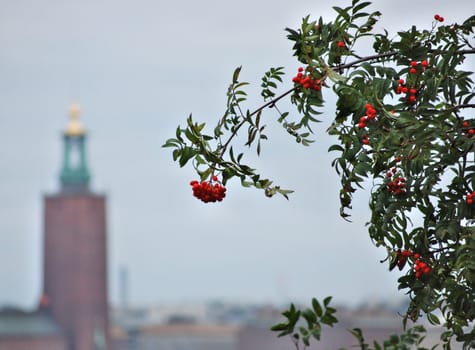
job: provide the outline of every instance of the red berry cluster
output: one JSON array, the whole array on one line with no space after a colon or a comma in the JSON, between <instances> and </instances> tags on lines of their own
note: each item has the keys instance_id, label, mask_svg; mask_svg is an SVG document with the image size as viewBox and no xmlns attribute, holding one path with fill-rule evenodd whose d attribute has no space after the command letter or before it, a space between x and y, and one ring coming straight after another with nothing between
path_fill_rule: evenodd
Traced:
<instances>
[{"instance_id":1,"label":"red berry cluster","mask_svg":"<svg viewBox=\"0 0 475 350\"><path fill-rule=\"evenodd\" d=\"M440 16L439 14L435 14L434 17L435 20L439 22L443 22L444 21L444 17Z\"/></svg>"},{"instance_id":2,"label":"red berry cluster","mask_svg":"<svg viewBox=\"0 0 475 350\"><path fill-rule=\"evenodd\" d=\"M412 251L410 250L402 250L400 253L402 256L407 258L408 257L412 257L414 255Z\"/></svg>"},{"instance_id":3,"label":"red berry cluster","mask_svg":"<svg viewBox=\"0 0 475 350\"><path fill-rule=\"evenodd\" d=\"M415 260L414 261L414 265L415 277L418 279L422 277L423 275L428 274L431 272L431 268L424 262L420 260L420 255L416 253L413 256Z\"/></svg>"},{"instance_id":4,"label":"red berry cluster","mask_svg":"<svg viewBox=\"0 0 475 350\"><path fill-rule=\"evenodd\" d=\"M401 271L409 257L414 259L414 268L415 276L418 280L424 275L430 273L431 269L425 262L421 260L420 254L414 253L410 250L403 250L397 252L397 265Z\"/></svg>"},{"instance_id":5,"label":"red berry cluster","mask_svg":"<svg viewBox=\"0 0 475 350\"><path fill-rule=\"evenodd\" d=\"M406 180L404 177L400 176L397 175L397 168L394 166L391 170L386 173L386 176L389 181L387 182L388 192L393 193L396 195L400 195L405 193L406 192L406 188L405 186Z\"/></svg>"},{"instance_id":6,"label":"red berry cluster","mask_svg":"<svg viewBox=\"0 0 475 350\"><path fill-rule=\"evenodd\" d=\"M218 178L215 176L213 176L211 181L205 181L199 182L195 180L191 181L190 184L192 186L193 196L197 198L206 203L220 201L224 200L226 189L222 184L218 182Z\"/></svg>"},{"instance_id":7,"label":"red berry cluster","mask_svg":"<svg viewBox=\"0 0 475 350\"><path fill-rule=\"evenodd\" d=\"M470 123L467 121L463 121L462 125L463 127L466 131L466 136L470 138L474 135L475 135L475 128L471 127Z\"/></svg>"},{"instance_id":8,"label":"red berry cluster","mask_svg":"<svg viewBox=\"0 0 475 350\"><path fill-rule=\"evenodd\" d=\"M470 205L473 204L475 197L475 191L474 191L470 193L467 193L466 196L466 203Z\"/></svg>"},{"instance_id":9,"label":"red berry cluster","mask_svg":"<svg viewBox=\"0 0 475 350\"><path fill-rule=\"evenodd\" d=\"M407 86L403 78L398 80L398 85L396 89L396 94L400 94L402 93L406 94L406 98L409 103L414 104L416 101L416 96L419 90L415 87Z\"/></svg>"},{"instance_id":10,"label":"red berry cluster","mask_svg":"<svg viewBox=\"0 0 475 350\"><path fill-rule=\"evenodd\" d=\"M369 122L373 121L375 120L377 116L377 112L375 108L369 103L365 103L366 114L359 119L359 123L357 125L359 129L363 129L367 127ZM369 145L369 139L367 134L364 134L362 138L362 143L365 145Z\"/></svg>"},{"instance_id":11,"label":"red berry cluster","mask_svg":"<svg viewBox=\"0 0 475 350\"><path fill-rule=\"evenodd\" d=\"M309 74L305 74L304 72L304 68L300 67L299 66L297 75L292 78L292 81L297 84L301 85L303 88L308 89L312 89L316 91L320 91L321 90L322 82L318 79L313 79Z\"/></svg>"},{"instance_id":12,"label":"red berry cluster","mask_svg":"<svg viewBox=\"0 0 475 350\"><path fill-rule=\"evenodd\" d=\"M366 114L359 119L358 128L362 129L366 127L367 127L369 121L374 120L375 120L376 116L377 116L377 112L374 108L370 103L367 103L365 104Z\"/></svg>"}]
</instances>

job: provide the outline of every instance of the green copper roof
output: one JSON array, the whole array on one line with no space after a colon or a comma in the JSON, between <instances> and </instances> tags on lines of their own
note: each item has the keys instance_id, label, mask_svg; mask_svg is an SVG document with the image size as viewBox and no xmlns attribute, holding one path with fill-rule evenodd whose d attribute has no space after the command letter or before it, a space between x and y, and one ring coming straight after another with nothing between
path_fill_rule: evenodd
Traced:
<instances>
[{"instance_id":1,"label":"green copper roof","mask_svg":"<svg viewBox=\"0 0 475 350\"><path fill-rule=\"evenodd\" d=\"M70 120L64 132L63 139L63 162L60 176L61 188L63 192L74 192L74 193L87 191L90 178L90 174L87 166L85 145L86 141L86 134L79 120L79 106L74 104L70 108Z\"/></svg>"}]
</instances>

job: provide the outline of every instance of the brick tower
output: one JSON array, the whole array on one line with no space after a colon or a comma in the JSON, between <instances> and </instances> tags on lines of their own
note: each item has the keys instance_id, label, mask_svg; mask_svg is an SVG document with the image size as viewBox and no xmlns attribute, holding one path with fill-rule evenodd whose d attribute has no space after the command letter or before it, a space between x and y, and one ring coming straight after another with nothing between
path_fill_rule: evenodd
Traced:
<instances>
[{"instance_id":1,"label":"brick tower","mask_svg":"<svg viewBox=\"0 0 475 350\"><path fill-rule=\"evenodd\" d=\"M86 134L79 119L79 106L74 104L69 109L70 119L63 136L64 157L60 178L61 189L57 194L44 196L44 295L48 300L49 309L54 320L65 330L71 350L110 350L107 289L106 196L92 193L89 189L90 176L87 165L85 148Z\"/></svg>"}]
</instances>

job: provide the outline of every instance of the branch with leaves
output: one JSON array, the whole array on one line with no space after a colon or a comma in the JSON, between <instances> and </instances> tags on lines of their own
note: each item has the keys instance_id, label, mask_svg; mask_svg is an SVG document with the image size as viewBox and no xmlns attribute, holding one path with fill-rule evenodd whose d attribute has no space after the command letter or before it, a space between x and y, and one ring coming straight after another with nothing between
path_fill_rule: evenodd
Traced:
<instances>
[{"instance_id":1,"label":"branch with leaves","mask_svg":"<svg viewBox=\"0 0 475 350\"><path fill-rule=\"evenodd\" d=\"M353 0L346 8L334 7L337 18L327 23L321 18L313 21L307 15L298 29L287 29L287 37L293 44L293 53L301 66L291 80L292 86L278 95L279 84L285 84L283 67L271 68L262 78L263 105L254 111L243 108L248 99L244 89L247 83L239 80L241 68L235 70L227 95L226 110L211 133L205 131L205 124L195 122L190 115L185 128L178 127L174 138L168 139L163 147L173 148L173 159L183 166L191 161L201 180L192 182L193 190L199 199L223 199L223 187L234 177L239 178L243 186L262 189L267 196L281 194L287 198L292 191L275 185L243 160L245 152L236 152L239 132L248 129L244 147L253 148L260 156L263 142L268 139L262 113L269 108L277 113L277 121L297 143L308 146L312 143L311 136L325 103L324 94L334 94L337 98L335 116L325 130L337 140L328 150L336 155L332 165L340 179L340 215L347 220L350 216L353 196L356 191L369 187L369 205L371 213L368 223L368 233L374 244L386 250L388 263L391 270L397 266L403 273L399 280L399 288L407 292L410 302L405 319L416 321L423 312L433 324L443 322L445 344L453 337L468 347L475 346L475 231L475 119L473 115L475 92L472 72L464 70L475 49L474 39L475 15L460 23L444 24L441 15L435 15L429 29L410 28L391 36L387 31L375 33L373 28L380 16L380 12L364 12L371 3ZM288 97L296 109L292 112L279 110L279 102ZM362 38L373 40L372 52L360 43ZM413 217L420 219L417 225L412 222Z\"/></svg>"}]
</instances>

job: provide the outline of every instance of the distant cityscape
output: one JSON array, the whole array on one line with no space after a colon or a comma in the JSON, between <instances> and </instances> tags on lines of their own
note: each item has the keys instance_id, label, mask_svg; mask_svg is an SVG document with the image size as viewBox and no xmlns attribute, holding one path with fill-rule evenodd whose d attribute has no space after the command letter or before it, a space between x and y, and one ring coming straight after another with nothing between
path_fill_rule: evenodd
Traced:
<instances>
[{"instance_id":1,"label":"distant cityscape","mask_svg":"<svg viewBox=\"0 0 475 350\"><path fill-rule=\"evenodd\" d=\"M166 304L146 307L110 307L110 349L116 350L292 350L296 348L289 336L278 338L276 332L271 332L270 327L285 320L281 314L285 306L249 304L213 301L214 302ZM402 333L402 315L407 305L402 303L393 305L368 303L355 307L336 306L338 322L333 328L323 326L321 341L312 340L309 349L337 350L342 348L351 349L358 345L357 340L349 331L354 328L361 328L368 344L389 339L390 335ZM48 321L48 312L40 309L33 312L22 311L11 307L4 307L0 312L0 350L35 349L67 350L72 349L65 344L53 341L58 335L63 336L65 331ZM422 319L422 323L428 331L424 344L429 348L438 343L441 329L430 325ZM36 342L34 347L13 347L12 339L32 338L32 333L37 339L42 338L43 342ZM100 345L92 345L90 349L101 349ZM455 343L452 349L462 349ZM297 305L303 309L309 305Z\"/></svg>"}]
</instances>

